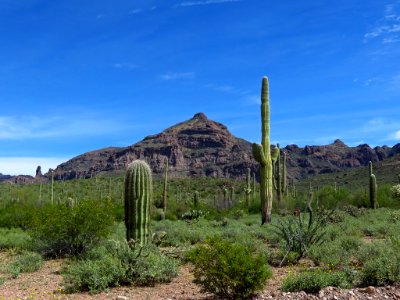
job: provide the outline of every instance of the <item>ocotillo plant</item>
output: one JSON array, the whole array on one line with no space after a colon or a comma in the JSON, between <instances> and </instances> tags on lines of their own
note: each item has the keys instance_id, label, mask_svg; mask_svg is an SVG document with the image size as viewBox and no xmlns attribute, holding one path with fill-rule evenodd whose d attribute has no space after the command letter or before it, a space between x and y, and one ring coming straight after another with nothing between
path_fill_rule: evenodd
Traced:
<instances>
[{"instance_id":1,"label":"ocotillo plant","mask_svg":"<svg viewBox=\"0 0 400 300\"><path fill-rule=\"evenodd\" d=\"M250 202L250 197L252 192L251 185L251 169L249 168L247 168L246 185L245 191L246 195L246 207L248 207Z\"/></svg>"},{"instance_id":2,"label":"ocotillo plant","mask_svg":"<svg viewBox=\"0 0 400 300\"><path fill-rule=\"evenodd\" d=\"M224 188L223 192L223 196L224 204L225 208L228 208L229 206L228 191L228 189Z\"/></svg>"},{"instance_id":3,"label":"ocotillo plant","mask_svg":"<svg viewBox=\"0 0 400 300\"><path fill-rule=\"evenodd\" d=\"M167 204L167 197L168 179L168 159L165 159L165 166L164 179L163 196L163 210L165 216Z\"/></svg>"},{"instance_id":4,"label":"ocotillo plant","mask_svg":"<svg viewBox=\"0 0 400 300\"><path fill-rule=\"evenodd\" d=\"M235 190L234 186L232 186L230 191L231 195L230 194L230 199L232 203L234 202L234 198Z\"/></svg>"},{"instance_id":5,"label":"ocotillo plant","mask_svg":"<svg viewBox=\"0 0 400 300\"><path fill-rule=\"evenodd\" d=\"M150 207L150 205L152 198L153 191L152 184L152 177L150 168L146 162L140 160L136 160L129 164L126 172L125 181L125 217L126 235L127 241L133 240L140 241L141 246L146 245L149 237Z\"/></svg>"},{"instance_id":6,"label":"ocotillo plant","mask_svg":"<svg viewBox=\"0 0 400 300\"><path fill-rule=\"evenodd\" d=\"M312 207L313 196L313 192L311 187L310 185L309 193L308 193L307 210L309 213L309 229L312 223L313 212Z\"/></svg>"},{"instance_id":7,"label":"ocotillo plant","mask_svg":"<svg viewBox=\"0 0 400 300\"><path fill-rule=\"evenodd\" d=\"M286 173L286 154L287 153L283 152L283 157L282 162L281 164L280 151L279 144L277 144L277 146L274 150L278 153L274 154L276 155L276 160L273 167L274 178L273 183L277 196L277 201L280 202L282 201L284 195L287 188L286 179L287 174Z\"/></svg>"},{"instance_id":8,"label":"ocotillo plant","mask_svg":"<svg viewBox=\"0 0 400 300\"><path fill-rule=\"evenodd\" d=\"M261 224L263 224L271 222L272 205L273 197L273 182L272 184L273 177L272 173L273 165L273 160L276 160L271 156L270 141L270 116L269 93L268 78L264 77L262 81L261 100L262 136L261 145L253 143L252 148L254 158L260 163L260 189L261 211Z\"/></svg>"}]
</instances>

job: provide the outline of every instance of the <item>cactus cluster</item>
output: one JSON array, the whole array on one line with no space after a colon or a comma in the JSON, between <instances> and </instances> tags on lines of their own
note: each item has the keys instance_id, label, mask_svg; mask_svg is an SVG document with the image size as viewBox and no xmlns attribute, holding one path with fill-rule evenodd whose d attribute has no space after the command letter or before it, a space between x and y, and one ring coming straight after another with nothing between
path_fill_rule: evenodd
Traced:
<instances>
[{"instance_id":1,"label":"cactus cluster","mask_svg":"<svg viewBox=\"0 0 400 300\"><path fill-rule=\"evenodd\" d=\"M125 181L125 197L124 197L126 236L128 242L131 240L140 241L141 246L146 245L149 237L150 207L152 199L153 190L152 185L152 177L150 168L146 162L140 160L136 160L129 164L126 172Z\"/></svg>"},{"instance_id":2,"label":"cactus cluster","mask_svg":"<svg viewBox=\"0 0 400 300\"><path fill-rule=\"evenodd\" d=\"M261 145L253 143L252 148L254 158L260 163L260 189L261 211L261 224L270 223L271 219L273 195L273 171L274 159L271 154L270 143L270 115L269 92L268 78L264 77L262 81L261 100L262 141Z\"/></svg>"}]
</instances>

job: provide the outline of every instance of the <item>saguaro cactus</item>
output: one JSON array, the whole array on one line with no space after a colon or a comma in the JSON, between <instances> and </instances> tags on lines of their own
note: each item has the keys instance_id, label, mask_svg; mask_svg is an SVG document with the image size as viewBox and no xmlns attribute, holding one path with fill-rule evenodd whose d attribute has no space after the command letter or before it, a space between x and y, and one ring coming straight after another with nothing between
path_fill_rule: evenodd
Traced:
<instances>
[{"instance_id":1,"label":"saguaro cactus","mask_svg":"<svg viewBox=\"0 0 400 300\"><path fill-rule=\"evenodd\" d=\"M193 207L194 209L198 209L199 201L199 192L197 191L194 192Z\"/></svg>"},{"instance_id":2,"label":"saguaro cactus","mask_svg":"<svg viewBox=\"0 0 400 300\"><path fill-rule=\"evenodd\" d=\"M261 145L253 143L252 148L254 158L260 163L260 189L261 211L261 224L263 224L271 222L271 218L273 195L273 182L272 184L273 176L272 172L273 166L273 159L270 148L270 116L269 93L268 78L264 77L262 81L261 100L262 136Z\"/></svg>"},{"instance_id":3,"label":"saguaro cactus","mask_svg":"<svg viewBox=\"0 0 400 300\"><path fill-rule=\"evenodd\" d=\"M370 207L374 209L375 209L378 207L377 196L377 187L376 176L373 174L372 163L370 160L368 164L369 174L369 189Z\"/></svg>"},{"instance_id":4,"label":"saguaro cactus","mask_svg":"<svg viewBox=\"0 0 400 300\"><path fill-rule=\"evenodd\" d=\"M151 172L150 168L146 162L140 160L136 160L129 164L126 172L125 181L125 215L126 237L129 242L131 239L140 241L141 246L146 245L149 237L150 205L153 193Z\"/></svg>"},{"instance_id":5,"label":"saguaro cactus","mask_svg":"<svg viewBox=\"0 0 400 300\"><path fill-rule=\"evenodd\" d=\"M165 166L164 179L163 196L163 208L164 216L165 216L167 205L167 198L168 180L168 160L166 157L165 162Z\"/></svg>"},{"instance_id":6,"label":"saguaro cactus","mask_svg":"<svg viewBox=\"0 0 400 300\"><path fill-rule=\"evenodd\" d=\"M286 152L283 152L283 157L282 162L281 164L280 151L279 144L277 144L277 148L275 148L276 156L276 162L275 160L273 171L274 169L274 177L273 184L277 194L277 198L278 202L281 202L287 188L287 184L286 177L287 177L286 170Z\"/></svg>"},{"instance_id":7,"label":"saguaro cactus","mask_svg":"<svg viewBox=\"0 0 400 300\"><path fill-rule=\"evenodd\" d=\"M373 174L371 174L370 179L369 185L370 203L371 208L375 209L378 207L377 196L377 187L376 176Z\"/></svg>"},{"instance_id":8,"label":"saguaro cactus","mask_svg":"<svg viewBox=\"0 0 400 300\"><path fill-rule=\"evenodd\" d=\"M251 192L252 194L251 183L251 169L249 168L247 168L246 185L245 191L246 195L246 207L248 207L250 202Z\"/></svg>"}]
</instances>

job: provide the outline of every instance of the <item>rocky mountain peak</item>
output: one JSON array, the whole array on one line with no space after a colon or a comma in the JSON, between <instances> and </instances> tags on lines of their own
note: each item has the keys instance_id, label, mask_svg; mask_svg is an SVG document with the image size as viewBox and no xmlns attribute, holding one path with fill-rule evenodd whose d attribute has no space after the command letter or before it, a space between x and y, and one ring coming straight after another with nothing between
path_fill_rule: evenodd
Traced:
<instances>
[{"instance_id":1,"label":"rocky mountain peak","mask_svg":"<svg viewBox=\"0 0 400 300\"><path fill-rule=\"evenodd\" d=\"M208 120L205 114L201 112L197 113L193 116L193 118L191 119L195 119L204 121Z\"/></svg>"}]
</instances>

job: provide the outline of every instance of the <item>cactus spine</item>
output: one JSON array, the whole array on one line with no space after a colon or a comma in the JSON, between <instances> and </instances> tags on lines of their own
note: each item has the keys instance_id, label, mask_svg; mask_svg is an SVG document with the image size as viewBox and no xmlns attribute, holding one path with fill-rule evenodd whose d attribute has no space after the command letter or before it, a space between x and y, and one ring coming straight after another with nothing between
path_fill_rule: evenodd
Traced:
<instances>
[{"instance_id":1,"label":"cactus spine","mask_svg":"<svg viewBox=\"0 0 400 300\"><path fill-rule=\"evenodd\" d=\"M286 173L286 152L283 152L283 157L282 162L281 164L280 151L279 144L277 144L277 148L275 148L276 156L276 160L274 164L274 179L273 184L277 194L277 201L280 202L282 201L284 195L287 188Z\"/></svg>"},{"instance_id":2,"label":"cactus spine","mask_svg":"<svg viewBox=\"0 0 400 300\"><path fill-rule=\"evenodd\" d=\"M163 208L164 216L165 216L167 204L167 197L168 179L168 159L165 159L165 168L164 179L163 196Z\"/></svg>"},{"instance_id":3,"label":"cactus spine","mask_svg":"<svg viewBox=\"0 0 400 300\"><path fill-rule=\"evenodd\" d=\"M261 225L271 222L272 205L273 197L273 177L272 173L273 169L273 159L271 155L270 144L270 116L269 93L268 78L264 77L262 81L261 101L262 135L262 141L261 145L253 143L252 148L254 158L260 163L260 189L261 211Z\"/></svg>"},{"instance_id":4,"label":"cactus spine","mask_svg":"<svg viewBox=\"0 0 400 300\"><path fill-rule=\"evenodd\" d=\"M149 237L150 205L152 198L153 191L152 186L152 177L150 168L146 162L140 160L136 160L129 164L126 172L125 181L125 215L126 237L129 242L131 239L139 241L141 246L146 245Z\"/></svg>"},{"instance_id":5,"label":"cactus spine","mask_svg":"<svg viewBox=\"0 0 400 300\"><path fill-rule=\"evenodd\" d=\"M374 209L375 209L378 207L377 196L377 187L376 176L373 174L372 163L370 160L368 164L369 174L369 189L370 207Z\"/></svg>"}]
</instances>

